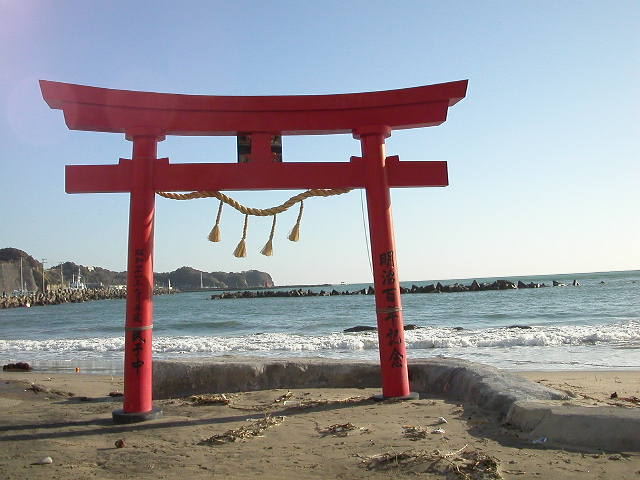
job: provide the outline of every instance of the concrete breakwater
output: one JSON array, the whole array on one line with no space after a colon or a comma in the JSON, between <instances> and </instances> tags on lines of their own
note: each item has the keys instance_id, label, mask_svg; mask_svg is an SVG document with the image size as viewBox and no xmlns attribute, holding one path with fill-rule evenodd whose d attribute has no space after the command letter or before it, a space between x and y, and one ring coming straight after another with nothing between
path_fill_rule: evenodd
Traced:
<instances>
[{"instance_id":1,"label":"concrete breakwater","mask_svg":"<svg viewBox=\"0 0 640 480\"><path fill-rule=\"evenodd\" d=\"M35 306L54 305L65 303L77 303L89 301L109 299L121 299L126 298L127 293L126 289L112 288L89 288L85 289L61 289L44 292L35 292L22 295L7 296L3 295L0 299L0 309ZM164 288L155 288L154 295L178 293L177 291Z\"/></svg>"},{"instance_id":2,"label":"concrete breakwater","mask_svg":"<svg viewBox=\"0 0 640 480\"><path fill-rule=\"evenodd\" d=\"M543 283L525 283L521 281L514 282L507 280L497 280L491 283L480 283L475 280L470 284L466 285L456 283L449 285L444 285L440 283L421 286L413 285L409 288L404 287L400 287L401 294L428 293L445 293L519 289L530 288L543 288L549 286ZM351 291L346 290L340 291L334 289L330 291L321 290L319 291L313 291L309 289L279 290L270 290L226 292L221 294L212 295L210 299L258 298L291 297L331 296L340 295L371 295L375 294L375 289L370 286L364 289ZM566 286L562 282L553 281L553 286ZM579 286L578 282L574 281L572 286Z\"/></svg>"}]
</instances>

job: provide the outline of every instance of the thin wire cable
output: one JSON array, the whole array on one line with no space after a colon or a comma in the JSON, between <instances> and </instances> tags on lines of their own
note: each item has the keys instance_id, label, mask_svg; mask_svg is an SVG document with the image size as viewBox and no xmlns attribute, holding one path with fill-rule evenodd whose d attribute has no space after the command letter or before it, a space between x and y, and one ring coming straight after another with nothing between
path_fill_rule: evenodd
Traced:
<instances>
[{"instance_id":1,"label":"thin wire cable","mask_svg":"<svg viewBox=\"0 0 640 480\"><path fill-rule=\"evenodd\" d=\"M364 208L363 193L363 189L360 189L361 208L363 224L363 231L365 239L365 242L367 250L367 256L371 272L373 279L373 271L371 254L369 244L369 237L367 233L367 223L365 217Z\"/></svg>"}]
</instances>

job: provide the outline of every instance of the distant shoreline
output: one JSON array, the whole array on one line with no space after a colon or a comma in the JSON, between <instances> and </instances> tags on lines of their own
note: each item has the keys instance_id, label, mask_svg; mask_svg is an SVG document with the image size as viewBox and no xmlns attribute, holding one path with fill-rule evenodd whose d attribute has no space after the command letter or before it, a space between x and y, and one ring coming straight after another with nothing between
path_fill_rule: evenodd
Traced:
<instances>
[{"instance_id":1,"label":"distant shoreline","mask_svg":"<svg viewBox=\"0 0 640 480\"><path fill-rule=\"evenodd\" d=\"M181 289L181 292L197 292L220 291L246 291L261 290L280 289L303 288L325 287L334 286L334 284L323 283L325 284L306 284L284 285L276 285L268 287L260 286L237 288L209 287L198 288L188 289Z\"/></svg>"}]
</instances>

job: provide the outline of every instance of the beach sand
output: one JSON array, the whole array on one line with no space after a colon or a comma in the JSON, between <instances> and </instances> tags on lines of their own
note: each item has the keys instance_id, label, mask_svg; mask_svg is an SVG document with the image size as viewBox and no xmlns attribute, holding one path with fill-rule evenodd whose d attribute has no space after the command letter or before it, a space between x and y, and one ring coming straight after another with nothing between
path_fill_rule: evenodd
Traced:
<instances>
[{"instance_id":1,"label":"beach sand","mask_svg":"<svg viewBox=\"0 0 640 480\"><path fill-rule=\"evenodd\" d=\"M455 478L640 479L640 452L611 452L554 448L533 442L525 434L501 425L496 419L471 406L436 397L398 403L371 401L369 397L380 392L375 389L334 389L268 390L227 395L228 404L201 405L186 398L154 401L164 412L162 419L131 425L113 425L110 412L121 407L121 397L109 397L109 392L122 390L122 378L96 375L4 372L0 373L0 479L122 479L126 478L261 479ZM527 378L570 393L573 403L583 405L617 405L621 408L640 408L623 397L640 397L640 373L628 371L552 372L521 372ZM54 463L36 466L37 460L50 456ZM48 391L33 391L32 383ZM124 444L120 449L115 446L120 439ZM441 427L445 433L431 433ZM609 398L616 391L619 399ZM442 416L448 423L438 423Z\"/></svg>"}]
</instances>

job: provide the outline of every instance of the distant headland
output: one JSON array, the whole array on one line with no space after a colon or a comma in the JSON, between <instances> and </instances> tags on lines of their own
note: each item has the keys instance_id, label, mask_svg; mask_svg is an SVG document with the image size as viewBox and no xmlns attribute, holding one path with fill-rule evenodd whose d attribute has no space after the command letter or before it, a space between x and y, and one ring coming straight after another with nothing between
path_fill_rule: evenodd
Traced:
<instances>
[{"instance_id":1,"label":"distant headland","mask_svg":"<svg viewBox=\"0 0 640 480\"><path fill-rule=\"evenodd\" d=\"M43 264L24 251L16 248L1 248L0 253L0 293L7 295L24 292L49 291L60 289L102 288L111 289L126 289L127 271L115 272L101 267L80 265L70 261L64 262L44 269L43 279ZM220 289L273 288L274 283L269 273L253 270L238 272L204 272L191 267L183 266L173 271L154 274L156 287L181 290Z\"/></svg>"}]
</instances>

